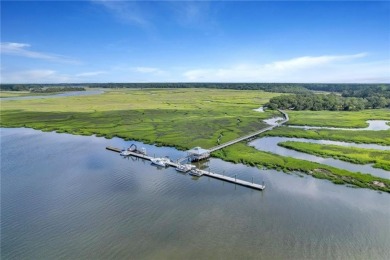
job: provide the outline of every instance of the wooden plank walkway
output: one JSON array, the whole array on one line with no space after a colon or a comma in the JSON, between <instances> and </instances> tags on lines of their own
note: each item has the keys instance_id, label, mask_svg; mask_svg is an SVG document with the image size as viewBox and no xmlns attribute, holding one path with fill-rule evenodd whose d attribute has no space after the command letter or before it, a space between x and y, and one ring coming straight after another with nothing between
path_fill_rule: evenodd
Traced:
<instances>
[{"instance_id":1,"label":"wooden plank walkway","mask_svg":"<svg viewBox=\"0 0 390 260\"><path fill-rule=\"evenodd\" d=\"M201 170L202 174L213 178L243 186L258 190L263 190L265 187L265 185L262 185L249 182L235 178L215 173L208 171ZM154 158L152 157L138 153L130 152L129 156L132 156L136 157L150 161L150 160ZM121 152L121 149L115 147L109 146L105 149L119 153ZM173 162L169 162L168 165L175 168L179 165Z\"/></svg>"},{"instance_id":2,"label":"wooden plank walkway","mask_svg":"<svg viewBox=\"0 0 390 260\"><path fill-rule=\"evenodd\" d=\"M288 114L283 111L284 110L278 110L284 115L285 119L276 125L267 127L260 130L247 135L233 140L220 145L218 145L209 149L210 153L224 148L226 147L237 143L254 137L260 134L273 129L285 123L289 120Z\"/></svg>"}]
</instances>

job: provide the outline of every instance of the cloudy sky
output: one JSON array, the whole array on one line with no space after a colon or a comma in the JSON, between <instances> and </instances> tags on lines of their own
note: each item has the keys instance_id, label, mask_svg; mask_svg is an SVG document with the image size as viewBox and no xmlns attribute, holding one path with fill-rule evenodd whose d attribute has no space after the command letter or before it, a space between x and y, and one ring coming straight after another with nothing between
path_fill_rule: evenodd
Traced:
<instances>
[{"instance_id":1,"label":"cloudy sky","mask_svg":"<svg viewBox=\"0 0 390 260\"><path fill-rule=\"evenodd\" d=\"M359 1L155 1L10 1L1 1L1 83L144 82L325 82L338 83L349 82L376 83L381 82L390 83L390 2Z\"/></svg>"}]
</instances>

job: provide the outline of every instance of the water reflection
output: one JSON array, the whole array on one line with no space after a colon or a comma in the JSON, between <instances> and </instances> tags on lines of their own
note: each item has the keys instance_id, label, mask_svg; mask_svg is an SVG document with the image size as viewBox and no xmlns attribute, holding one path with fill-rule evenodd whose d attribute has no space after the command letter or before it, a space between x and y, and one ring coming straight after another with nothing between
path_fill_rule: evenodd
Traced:
<instances>
[{"instance_id":1,"label":"water reflection","mask_svg":"<svg viewBox=\"0 0 390 260\"><path fill-rule=\"evenodd\" d=\"M262 121L268 124L269 125L274 126L279 124L279 122L285 120L283 117L275 117L268 119Z\"/></svg>"},{"instance_id":2,"label":"water reflection","mask_svg":"<svg viewBox=\"0 0 390 260\"><path fill-rule=\"evenodd\" d=\"M352 189L326 181L298 175L228 163L218 159L211 159L203 165L216 172L258 182L265 181L267 188L261 192L203 176L195 179L177 172L172 168L159 170L148 161L125 159L116 153L105 150L105 146L127 147L132 143L116 138L110 139L41 132L29 129L1 129L1 183L2 259L57 259L113 259L124 258L145 259L189 258L204 259L257 259L260 255L265 258L296 259L338 258L389 259L390 229L390 209L388 203L389 195L365 189ZM173 148L159 147L133 142L145 147L149 153L161 157L168 155L172 158L180 158L184 153Z\"/></svg>"}]
</instances>

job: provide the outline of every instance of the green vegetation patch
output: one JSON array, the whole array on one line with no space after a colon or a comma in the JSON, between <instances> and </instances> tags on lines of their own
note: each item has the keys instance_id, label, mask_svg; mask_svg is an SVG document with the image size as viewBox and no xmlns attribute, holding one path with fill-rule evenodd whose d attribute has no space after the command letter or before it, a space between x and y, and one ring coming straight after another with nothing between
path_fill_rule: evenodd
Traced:
<instances>
[{"instance_id":1,"label":"green vegetation patch","mask_svg":"<svg viewBox=\"0 0 390 260\"><path fill-rule=\"evenodd\" d=\"M373 163L375 168L381 168L390 171L390 155L390 151L386 151L370 149L366 149L353 147L349 147L334 145L327 145L310 143L300 142L288 141L277 144L283 147L306 153L317 155L323 157L331 157L342 160L350 162L357 164L369 164Z\"/></svg>"},{"instance_id":2,"label":"green vegetation patch","mask_svg":"<svg viewBox=\"0 0 390 260\"><path fill-rule=\"evenodd\" d=\"M367 188L390 192L390 180L366 174L356 173L313 162L287 157L277 155L272 153L260 151L252 147L247 146L245 143L239 143L213 153L213 156L235 163L241 163L253 166L264 167L282 170L286 172L296 171L303 172L317 178L326 179L331 181L336 184L350 184L358 187Z\"/></svg>"},{"instance_id":3,"label":"green vegetation patch","mask_svg":"<svg viewBox=\"0 0 390 260\"><path fill-rule=\"evenodd\" d=\"M15 97L29 96L38 95L33 93L32 93L28 91L0 91L0 98Z\"/></svg>"},{"instance_id":4,"label":"green vegetation patch","mask_svg":"<svg viewBox=\"0 0 390 260\"><path fill-rule=\"evenodd\" d=\"M67 97L52 99L21 100L5 101L1 102L1 127L26 127L49 131L55 131L75 134L104 136L109 138L114 136L126 139L138 140L159 145L174 146L180 149L186 149L196 146L201 146L207 148L217 145L218 137L222 143L266 127L262 120L281 114L276 111L269 111L262 113L253 110L265 104L270 98L279 94L260 91L248 91L208 89L122 89L118 90L109 90L105 93L100 95Z\"/></svg>"},{"instance_id":5,"label":"green vegetation patch","mask_svg":"<svg viewBox=\"0 0 390 260\"><path fill-rule=\"evenodd\" d=\"M359 131L337 130L328 130L324 129L318 130L307 130L288 127L279 127L271 131L264 133L264 135L271 136L277 136L290 137L311 139L320 140L329 140L350 142L361 143L373 143L383 145L390 145L390 130L376 131Z\"/></svg>"},{"instance_id":6,"label":"green vegetation patch","mask_svg":"<svg viewBox=\"0 0 390 260\"><path fill-rule=\"evenodd\" d=\"M390 120L390 109L369 109L371 110L351 111L342 111L344 112L336 111L285 111L289 114L290 120L287 124L292 125L300 125L317 126L332 127L355 128L363 128L369 125L365 122L368 120Z\"/></svg>"},{"instance_id":7,"label":"green vegetation patch","mask_svg":"<svg viewBox=\"0 0 390 260\"><path fill-rule=\"evenodd\" d=\"M261 120L281 115L276 111L257 112L253 110L267 103L269 99L280 94L253 90L185 89L111 89L100 95L66 97L53 99L17 100L2 101L0 113L1 119L1 127L26 127L48 131L55 131L83 135L92 135L103 136L108 138L119 137L128 140L138 140L159 145L172 146L181 149L186 149L196 146L208 148L228 141L263 128L266 124ZM343 170L315 163L259 151L242 143L215 152L214 156L237 163L243 163L255 166L264 166L285 171L297 171L304 172L318 178L328 179L337 184L347 183L355 186L388 191L390 186L389 180ZM267 133L266 135L299 137L373 143L390 144L390 131L354 131L352 136L349 131L333 131L329 130L311 131L284 127L280 127Z\"/></svg>"}]
</instances>

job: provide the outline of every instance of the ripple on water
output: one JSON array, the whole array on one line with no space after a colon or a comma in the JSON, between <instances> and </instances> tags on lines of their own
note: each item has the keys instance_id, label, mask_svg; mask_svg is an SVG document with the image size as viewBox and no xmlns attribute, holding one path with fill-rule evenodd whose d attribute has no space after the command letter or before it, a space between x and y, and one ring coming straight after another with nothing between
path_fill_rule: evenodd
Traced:
<instances>
[{"instance_id":1,"label":"ripple on water","mask_svg":"<svg viewBox=\"0 0 390 260\"><path fill-rule=\"evenodd\" d=\"M45 133L28 129L8 129L4 132L14 131L12 135L2 132L1 140L2 158L1 168L2 242L2 259L54 259L58 258L75 259L97 259L130 258L139 259L184 258L221 258L225 259L256 258L260 255L266 258L300 259L335 258L389 259L390 208L383 206L388 204L388 195L365 189L351 189L307 176L301 177L291 174L228 163L218 159L211 159L207 165L214 171L232 176L237 174L240 178L257 182L265 181L267 188L262 192L249 189L203 176L195 179L169 168L160 170L146 161L125 159L115 153L105 150L106 146L128 147L130 143L119 139L108 139L93 137L80 137L63 134ZM179 158L183 153L172 148L145 146L150 153L159 156L169 155L173 158ZM24 153L25 146L32 150L41 147L46 147L40 153ZM26 139L22 137L25 132L30 133ZM6 151L16 149L11 153ZM52 154L49 161L48 154Z\"/></svg>"}]
</instances>

